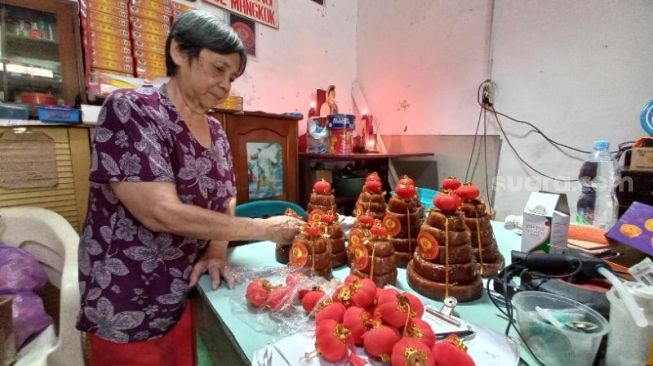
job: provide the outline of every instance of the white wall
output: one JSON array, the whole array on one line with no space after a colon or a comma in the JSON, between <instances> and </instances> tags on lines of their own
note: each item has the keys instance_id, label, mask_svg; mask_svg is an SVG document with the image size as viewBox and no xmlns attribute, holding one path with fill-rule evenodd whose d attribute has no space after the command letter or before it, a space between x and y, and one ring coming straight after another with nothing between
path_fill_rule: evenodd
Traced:
<instances>
[{"instance_id":1,"label":"white wall","mask_svg":"<svg viewBox=\"0 0 653 366\"><path fill-rule=\"evenodd\" d=\"M620 142L632 139L644 134L639 125L639 113L645 102L653 98L653 26L653 0L564 0L530 1L497 0L493 28L493 57L492 78L498 85L495 105L497 109L520 119L532 121L553 139L589 151L594 139L608 138L614 147ZM566 178L576 178L581 162L561 153L524 127L506 121L504 126L510 128L513 143L524 159L549 175ZM524 167L504 141L500 156L499 179L506 183L513 182L497 189L496 206L500 220L508 213L521 213L529 191L540 189L539 179L530 179L524 187L523 177L536 175ZM569 200L575 211L578 183L554 184L548 180L542 180L542 188L570 193ZM582 158L584 154L571 154Z\"/></svg>"},{"instance_id":2,"label":"white wall","mask_svg":"<svg viewBox=\"0 0 653 366\"><path fill-rule=\"evenodd\" d=\"M330 84L336 85L338 106L343 111L352 111L350 92L356 71L356 48L357 0L328 0L325 7L308 0L279 0L279 30L256 23L257 43L257 57L249 61L245 74L233 84L233 90L235 94L243 96L246 110L258 110L277 113L296 111L306 114L316 89L325 88ZM226 17L226 11L201 1L197 1L190 4L204 10ZM300 125L300 134L305 131L305 120Z\"/></svg>"},{"instance_id":3,"label":"white wall","mask_svg":"<svg viewBox=\"0 0 653 366\"><path fill-rule=\"evenodd\" d=\"M418 0L402 1L380 0L359 0L357 44L358 49L357 77L368 103L370 112L382 123L380 129L383 134L400 135L470 134L474 132L479 109L475 102L476 88L489 74L488 49L489 1L483 0L454 1L450 0Z\"/></svg>"}]
</instances>

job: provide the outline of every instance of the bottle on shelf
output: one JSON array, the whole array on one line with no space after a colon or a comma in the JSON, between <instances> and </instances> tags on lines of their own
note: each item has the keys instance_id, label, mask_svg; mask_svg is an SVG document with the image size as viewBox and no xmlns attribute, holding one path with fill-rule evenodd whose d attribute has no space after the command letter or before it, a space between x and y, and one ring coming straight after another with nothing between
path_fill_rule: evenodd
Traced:
<instances>
[{"instance_id":1,"label":"bottle on shelf","mask_svg":"<svg viewBox=\"0 0 653 366\"><path fill-rule=\"evenodd\" d=\"M593 152L583 164L579 174L579 180L582 190L577 202L577 211L576 222L580 224L592 225L599 228L608 229L616 222L618 211L618 203L615 189L618 183L619 170L618 165L609 150L609 141L605 140L596 140L593 144Z\"/></svg>"}]
</instances>

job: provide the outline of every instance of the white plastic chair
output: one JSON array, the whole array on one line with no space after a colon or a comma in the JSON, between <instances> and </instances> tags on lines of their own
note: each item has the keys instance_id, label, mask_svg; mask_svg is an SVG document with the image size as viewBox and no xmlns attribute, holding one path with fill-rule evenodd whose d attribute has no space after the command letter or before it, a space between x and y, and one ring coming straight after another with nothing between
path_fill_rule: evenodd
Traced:
<instances>
[{"instance_id":1,"label":"white plastic chair","mask_svg":"<svg viewBox=\"0 0 653 366\"><path fill-rule=\"evenodd\" d=\"M80 297L78 283L78 273L77 250L79 242L79 237L68 221L58 214L46 209L34 207L12 207L8 208L0 208L0 241L6 244L15 245L33 254L42 265L49 278L50 283L60 290L60 306L58 339L50 348L37 350L39 355L30 355L31 365L84 365L81 333L75 327L76 317L80 307Z\"/></svg>"}]
</instances>

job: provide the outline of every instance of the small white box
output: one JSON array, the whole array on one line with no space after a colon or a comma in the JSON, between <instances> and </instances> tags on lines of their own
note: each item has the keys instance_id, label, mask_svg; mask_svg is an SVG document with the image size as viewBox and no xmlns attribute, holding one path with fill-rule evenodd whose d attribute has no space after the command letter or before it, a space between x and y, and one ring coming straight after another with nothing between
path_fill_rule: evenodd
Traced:
<instances>
[{"instance_id":1,"label":"small white box","mask_svg":"<svg viewBox=\"0 0 653 366\"><path fill-rule=\"evenodd\" d=\"M568 235L570 220L569 209L566 195L546 192L532 192L525 207L523 214L523 222L522 251L526 252L541 251L548 253L560 253L568 246Z\"/></svg>"}]
</instances>

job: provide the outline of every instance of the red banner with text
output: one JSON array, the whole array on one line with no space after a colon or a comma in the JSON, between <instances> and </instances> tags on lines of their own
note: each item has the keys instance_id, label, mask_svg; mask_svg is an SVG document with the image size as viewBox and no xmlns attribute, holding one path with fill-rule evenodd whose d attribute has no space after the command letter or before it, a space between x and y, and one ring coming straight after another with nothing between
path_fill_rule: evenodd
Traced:
<instances>
[{"instance_id":1,"label":"red banner with text","mask_svg":"<svg viewBox=\"0 0 653 366\"><path fill-rule=\"evenodd\" d=\"M231 12L236 13L271 27L279 28L278 11L278 0L203 0L206 2L225 9Z\"/></svg>"}]
</instances>

